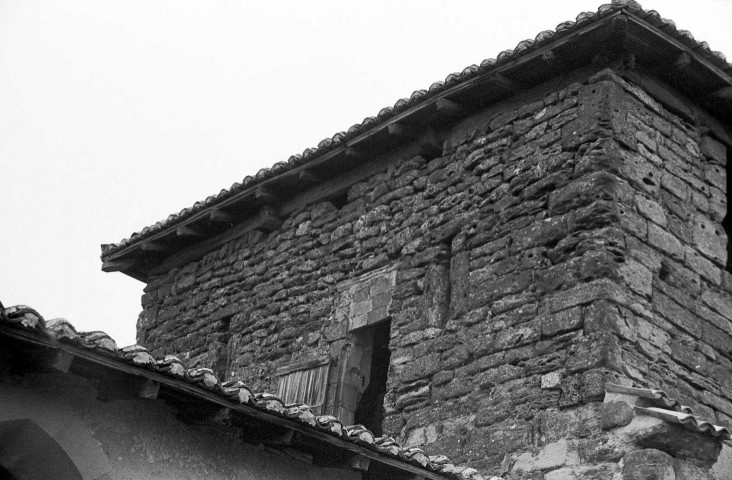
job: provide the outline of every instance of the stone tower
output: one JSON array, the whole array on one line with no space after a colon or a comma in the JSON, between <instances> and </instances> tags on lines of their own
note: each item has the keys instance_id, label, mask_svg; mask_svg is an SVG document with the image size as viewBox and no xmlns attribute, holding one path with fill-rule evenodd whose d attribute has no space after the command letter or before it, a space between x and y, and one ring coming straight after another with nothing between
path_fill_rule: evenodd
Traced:
<instances>
[{"instance_id":1,"label":"stone tower","mask_svg":"<svg viewBox=\"0 0 732 480\"><path fill-rule=\"evenodd\" d=\"M719 425L732 426L732 278L728 269L727 150L732 144L732 66L672 24L632 2L617 2L566 23L430 87L312 148L121 242L103 247L104 270L123 272L146 282L137 340L159 354L174 354L293 401L304 401L349 423L362 423L373 430L490 472L509 471L520 455L546 445L561 445L565 457L600 464L613 456L598 438L607 383L659 389Z\"/></svg>"}]
</instances>

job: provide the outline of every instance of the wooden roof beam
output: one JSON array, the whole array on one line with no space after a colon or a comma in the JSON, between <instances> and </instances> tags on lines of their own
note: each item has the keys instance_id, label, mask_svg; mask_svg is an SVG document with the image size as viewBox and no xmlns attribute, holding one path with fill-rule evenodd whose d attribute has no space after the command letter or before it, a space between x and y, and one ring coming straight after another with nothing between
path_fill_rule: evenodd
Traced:
<instances>
[{"instance_id":1,"label":"wooden roof beam","mask_svg":"<svg viewBox=\"0 0 732 480\"><path fill-rule=\"evenodd\" d=\"M255 193L255 198L260 204L264 204L269 205L282 203L281 197L275 193L269 188L261 186L256 188Z\"/></svg>"},{"instance_id":2,"label":"wooden roof beam","mask_svg":"<svg viewBox=\"0 0 732 480\"><path fill-rule=\"evenodd\" d=\"M710 99L714 99L716 100L721 99L730 101L732 98L732 86L728 86L716 90L709 95Z\"/></svg>"},{"instance_id":3,"label":"wooden roof beam","mask_svg":"<svg viewBox=\"0 0 732 480\"><path fill-rule=\"evenodd\" d=\"M170 246L159 242L147 241L143 241L141 244L141 250L145 252L166 252L171 250Z\"/></svg>"},{"instance_id":4,"label":"wooden roof beam","mask_svg":"<svg viewBox=\"0 0 732 480\"><path fill-rule=\"evenodd\" d=\"M180 237L191 238L201 238L205 236L201 231L189 225L182 225L176 228L176 236Z\"/></svg>"},{"instance_id":5,"label":"wooden roof beam","mask_svg":"<svg viewBox=\"0 0 732 480\"><path fill-rule=\"evenodd\" d=\"M683 51L676 58L673 63L673 68L677 70L683 69L687 67L691 64L692 60L692 56L689 52Z\"/></svg>"},{"instance_id":6,"label":"wooden roof beam","mask_svg":"<svg viewBox=\"0 0 732 480\"><path fill-rule=\"evenodd\" d=\"M267 233L278 229L282 226L283 222L278 215L277 210L274 206L265 205L260 211L256 221L255 219L256 224L255 228L263 231Z\"/></svg>"},{"instance_id":7,"label":"wooden roof beam","mask_svg":"<svg viewBox=\"0 0 732 480\"><path fill-rule=\"evenodd\" d=\"M500 73L495 73L489 77L493 84L498 86L503 89L515 94L523 90L524 90L523 86Z\"/></svg>"},{"instance_id":8,"label":"wooden roof beam","mask_svg":"<svg viewBox=\"0 0 732 480\"><path fill-rule=\"evenodd\" d=\"M318 183L322 181L323 179L309 170L303 170L297 173L297 179L299 184L309 186Z\"/></svg>"},{"instance_id":9,"label":"wooden roof beam","mask_svg":"<svg viewBox=\"0 0 732 480\"><path fill-rule=\"evenodd\" d=\"M360 161L358 162L366 161L371 157L365 153L357 148L353 147L348 147L344 150L344 154L349 160Z\"/></svg>"},{"instance_id":10,"label":"wooden roof beam","mask_svg":"<svg viewBox=\"0 0 732 480\"><path fill-rule=\"evenodd\" d=\"M387 130L388 134L399 137L411 139L418 138L422 132L421 128L406 124L402 123L395 123L388 125Z\"/></svg>"},{"instance_id":11,"label":"wooden roof beam","mask_svg":"<svg viewBox=\"0 0 732 480\"><path fill-rule=\"evenodd\" d=\"M417 141L419 148L420 154L430 159L434 158L442 154L443 148L442 142L433 128L431 128L426 130L422 136Z\"/></svg>"},{"instance_id":12,"label":"wooden roof beam","mask_svg":"<svg viewBox=\"0 0 732 480\"><path fill-rule=\"evenodd\" d=\"M220 208L215 208L210 211L209 216L209 221L219 223L234 224L236 221L236 216Z\"/></svg>"},{"instance_id":13,"label":"wooden roof beam","mask_svg":"<svg viewBox=\"0 0 732 480\"><path fill-rule=\"evenodd\" d=\"M102 266L102 271L107 272L123 271L133 267L139 263L137 258L132 257L123 258L103 261Z\"/></svg>"},{"instance_id":14,"label":"wooden roof beam","mask_svg":"<svg viewBox=\"0 0 732 480\"><path fill-rule=\"evenodd\" d=\"M142 381L138 389L137 394L138 397L144 399L156 399L158 395L160 388L160 383L150 379L146 379Z\"/></svg>"},{"instance_id":15,"label":"wooden roof beam","mask_svg":"<svg viewBox=\"0 0 732 480\"><path fill-rule=\"evenodd\" d=\"M435 104L437 113L443 115L456 118L462 117L466 115L469 109L458 103L448 99L444 98L439 98Z\"/></svg>"}]
</instances>

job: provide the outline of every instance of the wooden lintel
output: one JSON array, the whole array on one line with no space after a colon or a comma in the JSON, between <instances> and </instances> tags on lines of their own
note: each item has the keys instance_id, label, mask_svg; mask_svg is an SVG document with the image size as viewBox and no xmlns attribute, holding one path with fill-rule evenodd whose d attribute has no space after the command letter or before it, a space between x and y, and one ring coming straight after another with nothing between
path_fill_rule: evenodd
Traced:
<instances>
[{"instance_id":1,"label":"wooden lintel","mask_svg":"<svg viewBox=\"0 0 732 480\"><path fill-rule=\"evenodd\" d=\"M673 67L678 70L688 67L691 63L692 59L690 52L682 51L673 62Z\"/></svg>"},{"instance_id":2,"label":"wooden lintel","mask_svg":"<svg viewBox=\"0 0 732 480\"><path fill-rule=\"evenodd\" d=\"M435 103L436 107L436 111L440 114L452 117L461 117L466 115L467 111L465 107L455 102L445 98L440 98Z\"/></svg>"},{"instance_id":3,"label":"wooden lintel","mask_svg":"<svg viewBox=\"0 0 732 480\"><path fill-rule=\"evenodd\" d=\"M169 250L168 246L158 242L147 241L141 243L141 250L148 252L164 252Z\"/></svg>"},{"instance_id":4,"label":"wooden lintel","mask_svg":"<svg viewBox=\"0 0 732 480\"><path fill-rule=\"evenodd\" d=\"M236 219L234 215L221 209L213 209L209 215L209 220L213 222L233 224Z\"/></svg>"},{"instance_id":5,"label":"wooden lintel","mask_svg":"<svg viewBox=\"0 0 732 480\"><path fill-rule=\"evenodd\" d=\"M390 136L391 135L408 138L416 138L421 134L421 129L414 126L400 123L395 123L388 126L387 130Z\"/></svg>"},{"instance_id":6,"label":"wooden lintel","mask_svg":"<svg viewBox=\"0 0 732 480\"><path fill-rule=\"evenodd\" d=\"M160 386L159 382L154 381L150 379L145 379L140 386L137 395L139 398L148 399L156 399L158 395Z\"/></svg>"},{"instance_id":7,"label":"wooden lintel","mask_svg":"<svg viewBox=\"0 0 732 480\"><path fill-rule=\"evenodd\" d=\"M74 355L64 350L56 350L52 355L48 362L48 366L52 369L64 373L68 373L75 357Z\"/></svg>"},{"instance_id":8,"label":"wooden lintel","mask_svg":"<svg viewBox=\"0 0 732 480\"><path fill-rule=\"evenodd\" d=\"M270 189L265 187L257 187L255 191L255 197L257 201L261 204L276 204L281 203L281 198L277 195Z\"/></svg>"},{"instance_id":9,"label":"wooden lintel","mask_svg":"<svg viewBox=\"0 0 732 480\"><path fill-rule=\"evenodd\" d=\"M520 85L516 82L499 73L495 73L490 76L492 83L504 89L514 93L518 92L522 89Z\"/></svg>"},{"instance_id":10,"label":"wooden lintel","mask_svg":"<svg viewBox=\"0 0 732 480\"><path fill-rule=\"evenodd\" d=\"M193 227L184 225L185 226L180 226L176 228L176 234L178 237L199 238L204 237L203 233Z\"/></svg>"},{"instance_id":11,"label":"wooden lintel","mask_svg":"<svg viewBox=\"0 0 732 480\"><path fill-rule=\"evenodd\" d=\"M297 173L297 178L299 183L304 184L311 184L318 183L323 180L318 176L308 170L303 170Z\"/></svg>"}]
</instances>

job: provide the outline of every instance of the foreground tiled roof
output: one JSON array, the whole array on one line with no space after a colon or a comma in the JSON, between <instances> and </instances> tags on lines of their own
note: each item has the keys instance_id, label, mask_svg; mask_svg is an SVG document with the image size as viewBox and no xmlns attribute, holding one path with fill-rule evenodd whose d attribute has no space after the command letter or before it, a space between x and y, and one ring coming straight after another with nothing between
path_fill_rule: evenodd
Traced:
<instances>
[{"instance_id":1,"label":"foreground tiled roof","mask_svg":"<svg viewBox=\"0 0 732 480\"><path fill-rule=\"evenodd\" d=\"M664 391L646 388L638 388L612 384L606 384L605 390L608 392L635 397L644 401L633 406L638 413L655 417L671 423L680 424L693 431L722 439L728 441L732 440L732 436L728 428L715 425L696 416L690 407L681 405L678 401L669 397Z\"/></svg>"},{"instance_id":2,"label":"foreground tiled roof","mask_svg":"<svg viewBox=\"0 0 732 480\"><path fill-rule=\"evenodd\" d=\"M70 345L101 354L120 363L159 373L211 392L234 404L244 404L271 415L292 420L308 427L331 435L409 464L435 472L446 477L462 480L482 480L486 478L473 468L456 466L445 456L428 456L419 448L402 448L393 437L378 437L361 425L345 426L334 416L314 414L306 404L285 404L277 395L254 392L241 381L221 382L210 368L187 368L184 363L175 356L153 357L145 347L138 345L118 348L115 341L102 331L78 332L71 323L63 319L46 320L35 310L26 306L16 306L5 308L0 304L0 327L17 328L46 340Z\"/></svg>"},{"instance_id":3,"label":"foreground tiled roof","mask_svg":"<svg viewBox=\"0 0 732 480\"><path fill-rule=\"evenodd\" d=\"M732 68L722 53L710 49L707 43L695 40L690 32L677 29L673 21L663 18L654 10L645 11L637 2L630 0L614 0L611 4L601 5L597 11L580 13L574 21L569 21L559 24L554 31L542 31L532 40L524 40L513 49L506 50L498 54L496 58L484 60L478 65L472 65L459 72L448 75L444 81L435 82L426 90L417 90L409 97L398 100L393 107L385 107L374 117L367 117L362 122L319 142L317 147L305 149L302 154L293 155L287 161L275 163L271 168L261 169L256 175L245 177L241 183L235 183L230 187L172 215L166 219L146 228L115 244L102 245L102 259L126 247L182 222L201 211L218 204L244 190L312 161L337 148L346 146L350 140L365 132L376 128L405 111L429 100L440 96L454 87L486 74L539 48L577 31L590 23L608 16L620 10L624 10L642 19L679 42L691 51L705 59L721 71L732 77Z\"/></svg>"}]
</instances>

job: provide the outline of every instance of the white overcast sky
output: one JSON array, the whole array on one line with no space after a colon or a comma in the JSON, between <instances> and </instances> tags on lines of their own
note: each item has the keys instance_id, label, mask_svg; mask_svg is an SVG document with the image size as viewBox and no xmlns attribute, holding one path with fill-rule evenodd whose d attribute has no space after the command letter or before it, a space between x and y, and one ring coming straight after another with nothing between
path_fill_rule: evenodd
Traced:
<instances>
[{"instance_id":1,"label":"white overcast sky","mask_svg":"<svg viewBox=\"0 0 732 480\"><path fill-rule=\"evenodd\" d=\"M47 318L66 317L80 330L105 330L122 346L133 343L143 284L120 273L101 273L100 244L119 240L263 168L310 147L417 90L484 59L588 10L596 11L600 1L463 1L459 0L369 1L222 1L0 0L0 299L5 305L30 304ZM732 56L732 0L656 1L641 2L645 9L655 9L714 48Z\"/></svg>"}]
</instances>

